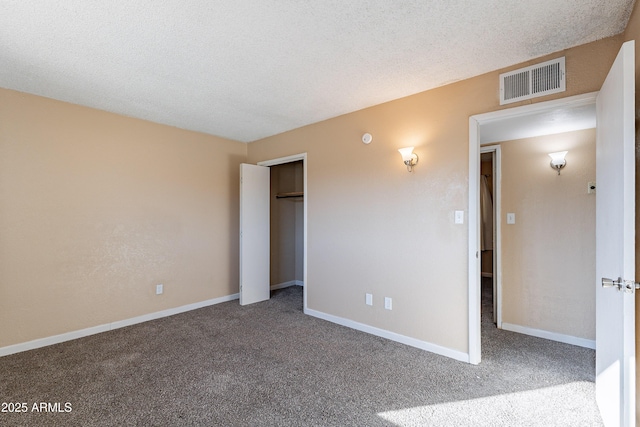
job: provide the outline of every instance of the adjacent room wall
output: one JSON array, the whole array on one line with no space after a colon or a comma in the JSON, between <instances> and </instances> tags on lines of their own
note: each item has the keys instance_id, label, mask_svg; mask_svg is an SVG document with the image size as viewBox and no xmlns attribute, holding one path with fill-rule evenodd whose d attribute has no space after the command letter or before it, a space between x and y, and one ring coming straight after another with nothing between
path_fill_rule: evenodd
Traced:
<instances>
[{"instance_id":1,"label":"adjacent room wall","mask_svg":"<svg viewBox=\"0 0 640 427\"><path fill-rule=\"evenodd\" d=\"M545 331L595 341L595 194L587 194L588 182L595 182L595 129L585 130L506 142L501 143L501 212L499 218L502 228L502 321L505 328L515 326ZM559 176L550 166L548 153L568 150L567 165ZM515 224L506 224L506 213L515 213Z\"/></svg>"},{"instance_id":2,"label":"adjacent room wall","mask_svg":"<svg viewBox=\"0 0 640 427\"><path fill-rule=\"evenodd\" d=\"M453 220L454 210L464 210L468 217L468 121L470 116L500 109L498 98L498 75L502 70L359 111L251 143L248 150L249 161L253 163L303 152L307 153L308 224L307 293L309 309L435 345L459 354L468 352L467 225L456 225ZM537 102L599 90L621 44L623 38L618 36L574 48L524 64L513 65L508 70L566 55L567 67L567 92L526 102ZM412 174L407 171L396 149L413 145L420 159ZM360 136L366 132L373 134L373 143L364 146ZM384 310L383 297L393 298L393 310ZM373 293L373 306L365 305L365 293Z\"/></svg>"},{"instance_id":3,"label":"adjacent room wall","mask_svg":"<svg viewBox=\"0 0 640 427\"><path fill-rule=\"evenodd\" d=\"M0 88L0 324L5 325L0 336L0 348L233 294L238 293L238 225L239 163L246 159L246 144L130 118ZM164 284L164 294L156 296L155 284Z\"/></svg>"}]
</instances>

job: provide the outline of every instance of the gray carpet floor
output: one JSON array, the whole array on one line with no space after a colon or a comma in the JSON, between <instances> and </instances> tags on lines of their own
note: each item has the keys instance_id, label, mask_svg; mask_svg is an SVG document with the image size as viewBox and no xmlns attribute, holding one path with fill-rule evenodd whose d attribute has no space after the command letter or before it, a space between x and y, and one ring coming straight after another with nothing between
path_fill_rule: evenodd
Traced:
<instances>
[{"instance_id":1,"label":"gray carpet floor","mask_svg":"<svg viewBox=\"0 0 640 427\"><path fill-rule=\"evenodd\" d=\"M602 426L594 398L594 351L496 329L489 319L490 306L483 303L483 363L473 366L307 316L302 313L302 288L293 287L275 291L270 301L242 307L235 301L47 347L0 358L0 401L27 403L27 413L0 413L0 426L122 426L126 425L265 426ZM34 402L69 404L71 412L33 412Z\"/></svg>"}]
</instances>

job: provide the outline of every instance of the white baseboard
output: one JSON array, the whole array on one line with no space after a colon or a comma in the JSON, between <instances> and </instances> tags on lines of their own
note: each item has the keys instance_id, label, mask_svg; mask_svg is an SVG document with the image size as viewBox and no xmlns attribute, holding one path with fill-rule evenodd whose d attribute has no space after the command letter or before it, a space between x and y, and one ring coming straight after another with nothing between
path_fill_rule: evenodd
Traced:
<instances>
[{"instance_id":1,"label":"white baseboard","mask_svg":"<svg viewBox=\"0 0 640 427\"><path fill-rule=\"evenodd\" d=\"M2 347L0 349L0 357L12 354L56 344L71 340L88 336L148 321L170 316L197 309L213 305L238 299L240 295L236 293L228 296L216 298L182 306L131 318L97 326L30 341L23 343Z\"/></svg>"},{"instance_id":2,"label":"white baseboard","mask_svg":"<svg viewBox=\"0 0 640 427\"><path fill-rule=\"evenodd\" d=\"M533 336L550 340L587 348L594 349L596 348L596 344L595 340L590 340L573 336L556 333L512 324L504 322L502 322L502 329L510 331Z\"/></svg>"},{"instance_id":3,"label":"white baseboard","mask_svg":"<svg viewBox=\"0 0 640 427\"><path fill-rule=\"evenodd\" d=\"M382 329L318 311L310 309L305 309L305 314L357 330L397 342L424 350L460 361L469 363L470 359L468 354L455 350L434 344L409 337Z\"/></svg>"},{"instance_id":4,"label":"white baseboard","mask_svg":"<svg viewBox=\"0 0 640 427\"><path fill-rule=\"evenodd\" d=\"M284 288L292 286L304 286L304 282L299 280L295 280L291 281L285 282L278 284L269 286L271 290L275 290Z\"/></svg>"}]
</instances>

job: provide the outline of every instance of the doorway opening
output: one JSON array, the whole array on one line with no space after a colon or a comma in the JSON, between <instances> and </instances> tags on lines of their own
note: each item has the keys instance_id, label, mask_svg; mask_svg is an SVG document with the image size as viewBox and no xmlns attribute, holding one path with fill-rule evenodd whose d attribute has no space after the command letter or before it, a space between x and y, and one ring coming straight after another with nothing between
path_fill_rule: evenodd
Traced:
<instances>
[{"instance_id":1,"label":"doorway opening","mask_svg":"<svg viewBox=\"0 0 640 427\"><path fill-rule=\"evenodd\" d=\"M478 364L481 360L481 245L480 190L481 166L480 157L483 145L502 141L515 140L582 129L595 128L595 106L596 92L557 100L538 103L474 116L470 117L469 126L469 248L468 256L469 268L469 363ZM500 254L496 251L493 265L496 278L496 297L501 298L500 285L501 271L500 264ZM501 320L501 304L497 300L496 319L499 328ZM496 222L494 233L498 231L502 218ZM541 124L547 124L546 128L542 131ZM500 241L498 234L495 244Z\"/></svg>"},{"instance_id":2,"label":"doorway opening","mask_svg":"<svg viewBox=\"0 0 640 427\"><path fill-rule=\"evenodd\" d=\"M303 290L303 311L307 313L307 297L308 293L307 270L307 204L308 200L307 185L307 156L305 153L259 162L257 166L270 167L270 207L269 211L270 221L270 229L269 260L270 270L268 283L270 291L292 286L301 286Z\"/></svg>"},{"instance_id":3,"label":"doorway opening","mask_svg":"<svg viewBox=\"0 0 640 427\"><path fill-rule=\"evenodd\" d=\"M500 242L497 238L500 234L498 230L500 226L499 220L500 192L500 167L500 146L481 146L480 153L480 224L481 300L481 311L484 316L486 311L490 313L491 322L500 328L501 318L499 311L501 307L499 301L501 294L501 289L499 285L500 269L498 265L500 260Z\"/></svg>"},{"instance_id":4,"label":"doorway opening","mask_svg":"<svg viewBox=\"0 0 640 427\"><path fill-rule=\"evenodd\" d=\"M291 286L304 286L303 267L303 258L304 200L303 163L302 160L270 166L270 290L276 290Z\"/></svg>"}]
</instances>

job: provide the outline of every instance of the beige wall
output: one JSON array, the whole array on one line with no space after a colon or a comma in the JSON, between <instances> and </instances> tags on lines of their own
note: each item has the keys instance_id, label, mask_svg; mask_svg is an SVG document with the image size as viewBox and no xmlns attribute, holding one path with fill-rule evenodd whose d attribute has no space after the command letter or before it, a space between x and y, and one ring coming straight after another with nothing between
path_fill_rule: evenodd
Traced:
<instances>
[{"instance_id":1,"label":"beige wall","mask_svg":"<svg viewBox=\"0 0 640 427\"><path fill-rule=\"evenodd\" d=\"M0 325L0 347L108 323L238 292L238 164L246 158L245 144L134 119L12 91L0 89ZM164 295L155 296L155 286L164 283Z\"/></svg>"},{"instance_id":2,"label":"beige wall","mask_svg":"<svg viewBox=\"0 0 640 427\"><path fill-rule=\"evenodd\" d=\"M270 284L273 286L295 281L303 282L303 249L302 245L303 239L303 197L283 198L277 198L276 195L280 193L303 192L303 169L302 160L271 167L271 191L270 216L271 228L270 233L271 259Z\"/></svg>"},{"instance_id":3,"label":"beige wall","mask_svg":"<svg viewBox=\"0 0 640 427\"><path fill-rule=\"evenodd\" d=\"M498 102L498 71L342 116L249 144L249 162L256 162L307 151L308 255L307 295L309 308L463 352L468 351L467 225L455 225L452 218L455 210L468 210L468 119L472 115L501 109ZM613 37L538 59L533 63L565 55L567 66L567 92L540 98L536 102L599 90L622 42L622 37ZM396 149L415 145L420 160L413 173L408 173ZM364 146L360 138L365 131L373 134L373 143ZM384 296L393 298L393 311L384 310L382 301ZM374 307L364 304L366 292L374 294Z\"/></svg>"},{"instance_id":4,"label":"beige wall","mask_svg":"<svg viewBox=\"0 0 640 427\"><path fill-rule=\"evenodd\" d=\"M624 34L624 41L635 40L636 76L636 91L635 95L636 117L640 117L640 16L640 9L639 2L636 2L631 17ZM640 175L640 136L638 119L636 119L636 223L636 280L639 280L640 270L640 208ZM640 332L640 298L640 293L636 293L636 331ZM636 391L636 422L640 424L640 392ZM636 377L637 391L640 384L640 358L636 358ZM640 333L636 334L636 353L640 355Z\"/></svg>"},{"instance_id":5,"label":"beige wall","mask_svg":"<svg viewBox=\"0 0 640 427\"><path fill-rule=\"evenodd\" d=\"M502 175L500 220L502 233L502 321L509 324L547 331L595 341L595 194L587 194L587 183L595 181L595 129L586 130L501 143ZM558 176L550 167L548 153L569 150L567 157L567 165ZM508 212L516 214L516 224L507 224L506 216Z\"/></svg>"}]
</instances>

